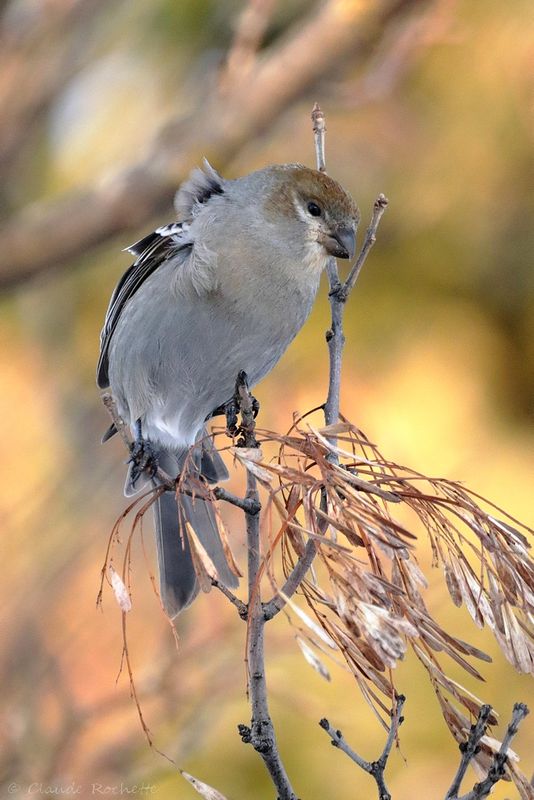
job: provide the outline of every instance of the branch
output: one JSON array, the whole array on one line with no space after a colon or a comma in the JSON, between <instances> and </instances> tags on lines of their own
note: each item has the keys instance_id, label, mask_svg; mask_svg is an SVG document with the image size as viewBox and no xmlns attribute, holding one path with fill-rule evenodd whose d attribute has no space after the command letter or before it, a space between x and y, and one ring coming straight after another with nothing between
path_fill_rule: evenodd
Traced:
<instances>
[{"instance_id":1,"label":"branch","mask_svg":"<svg viewBox=\"0 0 534 800\"><path fill-rule=\"evenodd\" d=\"M239 16L235 29L234 40L227 57L225 67L220 78L221 91L227 91L232 88L232 85L240 81L249 74L255 65L256 56L275 8L275 0L248 0L247 4Z\"/></svg>"},{"instance_id":2,"label":"branch","mask_svg":"<svg viewBox=\"0 0 534 800\"><path fill-rule=\"evenodd\" d=\"M265 670L264 635L266 620L263 610L261 595L260 519L258 514L246 513L246 520L248 560L248 597L247 616L248 624L247 649L248 687L252 713L250 726L241 724L237 727L243 742L251 744L261 756L277 790L279 800L297 800L278 751L273 723L269 713L267 687ZM249 392L245 391L246 383L238 378L237 389L245 419L242 425L248 428L248 436L254 440L254 421L249 421L253 406ZM259 504L256 477L247 469L247 499Z\"/></svg>"},{"instance_id":3,"label":"branch","mask_svg":"<svg viewBox=\"0 0 534 800\"><path fill-rule=\"evenodd\" d=\"M223 168L252 136L271 127L288 106L349 57L363 56L382 28L382 23L405 9L417 5L416 0L387 0L347 3L342 0L330 0L315 13L295 24L287 36L271 45L246 78L224 93L214 90L188 119L179 118L165 126L147 149L148 155L145 159L83 191L77 191L27 208L1 226L0 235L3 245L0 255L0 287L9 287L56 267L65 265L117 236L136 231L154 217L169 208L176 187L205 154Z\"/></svg>"},{"instance_id":4,"label":"branch","mask_svg":"<svg viewBox=\"0 0 534 800\"><path fill-rule=\"evenodd\" d=\"M399 728L403 721L402 710L405 700L404 695L398 695L395 706L391 713L391 723L387 739L382 753L378 760L369 762L361 757L347 744L340 730L335 730L324 717L319 724L331 738L333 746L341 750L362 769L373 777L377 785L379 800L391 800L391 796L385 783L384 774L392 747Z\"/></svg>"},{"instance_id":5,"label":"branch","mask_svg":"<svg viewBox=\"0 0 534 800\"><path fill-rule=\"evenodd\" d=\"M325 131L326 133L325 116L318 104L319 103L315 103L311 115L313 125L314 139L315 143L316 161L317 170L321 172L326 172L325 151Z\"/></svg>"},{"instance_id":6,"label":"branch","mask_svg":"<svg viewBox=\"0 0 534 800\"><path fill-rule=\"evenodd\" d=\"M303 554L298 560L279 593L268 602L263 605L265 619L268 621L278 614L297 590L304 579L307 573L310 568L317 553L318 543L316 540L310 538L306 544Z\"/></svg>"},{"instance_id":7,"label":"branch","mask_svg":"<svg viewBox=\"0 0 534 800\"><path fill-rule=\"evenodd\" d=\"M248 606L235 595L222 583L212 577L211 581L212 585L220 591L237 609L241 619L246 620L248 616Z\"/></svg>"},{"instance_id":8,"label":"branch","mask_svg":"<svg viewBox=\"0 0 534 800\"><path fill-rule=\"evenodd\" d=\"M361 251L344 284L340 282L336 259L332 258L328 260L327 271L330 288L329 298L331 311L331 324L326 336L329 353L329 378L327 399L324 407L325 425L333 425L338 422L339 416L342 356L345 339L343 331L343 316L345 304L354 286L369 252L376 239L376 232L380 221L388 202L384 195L380 194L375 202L371 221L367 231ZM271 619L283 608L287 601L297 590L304 579L316 556L319 545L316 540L309 539L303 554L298 560L286 581L281 593L263 606L267 618ZM325 115L316 102L311 113L314 134L317 170L326 172L325 155ZM333 464L338 462L337 454L333 450L327 457ZM326 496L323 492L323 511L326 512ZM335 445L335 437L329 437L329 441Z\"/></svg>"},{"instance_id":9,"label":"branch","mask_svg":"<svg viewBox=\"0 0 534 800\"><path fill-rule=\"evenodd\" d=\"M483 781L476 783L471 791L461 797L460 800L482 800L489 795L494 785L500 781L505 775L505 769L508 759L508 752L512 740L518 731L519 725L529 713L528 707L522 703L515 703L513 710L512 718L508 726L499 751L493 754L492 762L487 775ZM483 705L480 710L477 721L471 728L467 741L459 745L462 756L458 770L446 796L445 800L458 800L460 787L468 767L480 750L481 743L485 735L492 708L488 705Z\"/></svg>"},{"instance_id":10,"label":"branch","mask_svg":"<svg viewBox=\"0 0 534 800\"><path fill-rule=\"evenodd\" d=\"M491 714L492 710L491 706L486 704L481 707L477 721L471 728L467 741L459 745L462 756L457 772L447 793L445 800L452 800L458 797L458 793L465 774L470 763L478 752L480 739L484 736L487 728L488 720Z\"/></svg>"},{"instance_id":11,"label":"branch","mask_svg":"<svg viewBox=\"0 0 534 800\"><path fill-rule=\"evenodd\" d=\"M16 174L15 169L20 166L19 158L37 122L42 118L43 112L82 66L87 63L90 56L93 29L100 21L100 16L110 4L99 0L89 3L84 0L57 0L45 7L41 4L36 4L14 13L12 8L8 7L0 19L0 51L2 55L2 69L0 75L0 106L2 110L2 124L0 128L0 172L3 180Z\"/></svg>"},{"instance_id":12,"label":"branch","mask_svg":"<svg viewBox=\"0 0 534 800\"><path fill-rule=\"evenodd\" d=\"M380 193L374 204L372 218L365 237L361 251L344 284L340 287L335 289L336 299L342 302L346 301L358 278L362 267L370 250L376 241L376 232L382 216L388 204L388 199Z\"/></svg>"}]
</instances>

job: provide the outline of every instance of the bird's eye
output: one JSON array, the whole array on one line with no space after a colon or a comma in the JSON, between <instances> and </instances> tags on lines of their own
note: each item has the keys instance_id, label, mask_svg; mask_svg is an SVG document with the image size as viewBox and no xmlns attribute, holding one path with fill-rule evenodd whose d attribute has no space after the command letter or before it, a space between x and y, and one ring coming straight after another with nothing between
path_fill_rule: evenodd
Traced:
<instances>
[{"instance_id":1,"label":"bird's eye","mask_svg":"<svg viewBox=\"0 0 534 800\"><path fill-rule=\"evenodd\" d=\"M312 216L317 217L321 216L321 208L314 202L309 202L307 206L308 211Z\"/></svg>"}]
</instances>

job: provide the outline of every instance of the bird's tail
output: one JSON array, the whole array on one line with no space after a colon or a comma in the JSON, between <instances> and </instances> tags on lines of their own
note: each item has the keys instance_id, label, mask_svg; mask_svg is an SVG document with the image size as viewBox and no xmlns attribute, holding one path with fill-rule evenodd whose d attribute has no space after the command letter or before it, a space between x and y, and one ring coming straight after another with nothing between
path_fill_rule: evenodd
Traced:
<instances>
[{"instance_id":1,"label":"bird's tail","mask_svg":"<svg viewBox=\"0 0 534 800\"><path fill-rule=\"evenodd\" d=\"M229 566L220 537L215 513L212 502L198 497L181 496L179 510L174 491L165 491L154 503L155 527L162 603L168 616L173 618L193 601L199 589L191 554L189 540L183 524L185 520L189 523L215 567L222 583L231 588L237 586L238 579ZM199 465L202 476L212 483L229 477L223 461L213 446L211 439L206 438L199 455ZM175 478L182 466L183 457L165 449L158 454L159 465L168 474Z\"/></svg>"}]
</instances>

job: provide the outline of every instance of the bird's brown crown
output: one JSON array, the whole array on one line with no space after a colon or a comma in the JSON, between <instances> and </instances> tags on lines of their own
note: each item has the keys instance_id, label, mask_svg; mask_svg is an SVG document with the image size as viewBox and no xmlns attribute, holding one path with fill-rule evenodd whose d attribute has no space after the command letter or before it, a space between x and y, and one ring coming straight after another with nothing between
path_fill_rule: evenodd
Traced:
<instances>
[{"instance_id":1,"label":"bird's brown crown","mask_svg":"<svg viewBox=\"0 0 534 800\"><path fill-rule=\"evenodd\" d=\"M289 214L294 210L295 195L303 202L314 202L328 210L330 216L335 220L341 221L349 219L357 222L360 216L358 208L353 200L338 182L326 174L300 164L289 164L271 167L271 173L276 179L276 186L275 191L268 200L265 209L267 213L281 210Z\"/></svg>"}]
</instances>

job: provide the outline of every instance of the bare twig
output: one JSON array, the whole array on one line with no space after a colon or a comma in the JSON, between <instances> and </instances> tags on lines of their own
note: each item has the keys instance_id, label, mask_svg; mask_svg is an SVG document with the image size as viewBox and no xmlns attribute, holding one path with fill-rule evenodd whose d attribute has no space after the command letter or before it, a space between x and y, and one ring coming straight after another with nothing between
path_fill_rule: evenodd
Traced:
<instances>
[{"instance_id":1,"label":"bare twig","mask_svg":"<svg viewBox=\"0 0 534 800\"><path fill-rule=\"evenodd\" d=\"M241 13L236 24L234 40L227 57L225 67L220 77L220 86L222 92L230 90L232 86L246 78L254 67L258 51L274 10L275 0L248 0L247 4Z\"/></svg>"},{"instance_id":2,"label":"bare twig","mask_svg":"<svg viewBox=\"0 0 534 800\"><path fill-rule=\"evenodd\" d=\"M224 594L229 601L237 608L240 618L246 621L248 614L248 609L246 604L235 595L222 583L212 577L211 581L212 585Z\"/></svg>"},{"instance_id":3,"label":"bare twig","mask_svg":"<svg viewBox=\"0 0 534 800\"><path fill-rule=\"evenodd\" d=\"M462 756L457 772L447 793L445 800L451 800L458 798L458 794L464 777L468 767L478 750L480 740L485 734L488 722L492 709L490 705L485 704L481 708L476 722L471 728L467 741L460 744L460 749Z\"/></svg>"},{"instance_id":4,"label":"bare twig","mask_svg":"<svg viewBox=\"0 0 534 800\"><path fill-rule=\"evenodd\" d=\"M313 126L315 145L317 170L321 172L326 172L325 151L325 131L326 133L325 116L317 102L315 103L311 115Z\"/></svg>"},{"instance_id":5,"label":"bare twig","mask_svg":"<svg viewBox=\"0 0 534 800\"><path fill-rule=\"evenodd\" d=\"M504 778L511 741L518 731L519 725L529 713L528 707L522 703L515 703L513 710L512 718L508 726L499 751L493 754L492 762L487 775L485 779L474 785L473 789L459 799L461 800L482 800L489 795L494 785ZM467 741L460 745L462 756L458 770L444 800L458 800L461 784L469 765L480 750L481 742L485 735L492 708L488 705L483 705L480 710L477 721L471 728Z\"/></svg>"},{"instance_id":6,"label":"bare twig","mask_svg":"<svg viewBox=\"0 0 534 800\"><path fill-rule=\"evenodd\" d=\"M388 202L384 195L380 194L374 204L372 219L366 233L362 248L344 284L340 282L336 262L332 258L328 268L328 275L330 287L331 326L326 335L330 358L330 367L328 395L325 407L325 420L327 425L333 425L338 421L339 415L342 353L345 341L343 329L343 320L344 306L354 286L369 252L376 239L377 228ZM330 440L335 444L335 439Z\"/></svg>"},{"instance_id":7,"label":"bare twig","mask_svg":"<svg viewBox=\"0 0 534 800\"><path fill-rule=\"evenodd\" d=\"M358 278L362 267L370 250L376 241L376 232L382 216L387 206L388 201L384 194L379 194L374 204L372 218L365 237L361 251L344 284L340 287L335 289L336 299L342 302L346 301Z\"/></svg>"},{"instance_id":8,"label":"bare twig","mask_svg":"<svg viewBox=\"0 0 534 800\"><path fill-rule=\"evenodd\" d=\"M512 718L498 752L493 753L491 764L485 779L475 785L471 791L459 797L459 791L468 767L480 751L488 724L492 716L492 707L484 704L480 709L477 720L471 727L467 740L460 745L462 756L458 770L444 800L484 800L490 793L494 785L504 778L508 755L511 742L524 718L528 715L529 711L524 703L515 703ZM334 746L341 750L362 769L374 777L377 786L379 800L391 800L391 795L385 783L384 774L388 759L400 725L403 721L402 711L405 699L401 694L396 699L396 705L391 714L392 720L384 749L378 760L371 762L365 760L354 751L345 740L340 730L334 729L326 719L322 719L319 724L328 733Z\"/></svg>"},{"instance_id":9,"label":"bare twig","mask_svg":"<svg viewBox=\"0 0 534 800\"><path fill-rule=\"evenodd\" d=\"M274 596L271 601L264 603L264 616L266 620L272 619L285 606L287 599L292 597L306 576L307 573L310 568L317 553L318 545L316 540L310 538L306 544L303 554L298 560L279 593Z\"/></svg>"},{"instance_id":10,"label":"bare twig","mask_svg":"<svg viewBox=\"0 0 534 800\"><path fill-rule=\"evenodd\" d=\"M326 338L329 354L329 375L328 392L324 410L325 421L328 426L336 423L339 417L342 353L345 341L343 330L343 303L338 300L336 292L340 284L336 259L331 258L326 269L330 288L329 298L331 313L331 322L330 327L326 333Z\"/></svg>"},{"instance_id":11,"label":"bare twig","mask_svg":"<svg viewBox=\"0 0 534 800\"><path fill-rule=\"evenodd\" d=\"M216 486L212 491L212 492L216 499L224 501L239 508L247 513L254 515L259 513L261 509L261 505L257 500L246 497L241 498L228 491L222 487Z\"/></svg>"},{"instance_id":12,"label":"bare twig","mask_svg":"<svg viewBox=\"0 0 534 800\"><path fill-rule=\"evenodd\" d=\"M261 586L260 519L258 514L246 513L246 520L248 557L248 610L247 617L248 625L247 648L248 684L252 715L250 726L239 724L238 729L243 742L250 743L261 756L275 786L280 800L297 800L278 751L273 723L269 712L265 665L264 644L266 619L264 615L261 598ZM247 499L259 503L256 477L247 469ZM245 415L252 406L249 396L247 403L242 387L239 392L245 407ZM253 426L249 433L253 438Z\"/></svg>"},{"instance_id":13,"label":"bare twig","mask_svg":"<svg viewBox=\"0 0 534 800\"><path fill-rule=\"evenodd\" d=\"M385 783L384 774L392 747L399 728L403 721L402 710L405 700L404 695L398 695L395 705L391 712L391 723L387 739L382 753L376 761L368 762L360 756L347 744L340 730L334 729L326 719L322 719L319 724L328 734L331 738L333 746L339 748L361 768L373 777L377 785L379 800L391 800L391 796Z\"/></svg>"},{"instance_id":14,"label":"bare twig","mask_svg":"<svg viewBox=\"0 0 534 800\"><path fill-rule=\"evenodd\" d=\"M376 239L376 231L387 204L387 199L381 193L375 202L372 218L360 253L344 284L340 283L336 260L332 258L328 261L327 270L330 288L331 325L326 334L329 353L329 378L327 399L324 407L325 425L334 425L339 418L342 355L345 339L343 331L343 320L344 306L361 270L367 256ZM287 598L292 596L297 590L312 564L319 546L317 540L309 539L304 552L289 575L281 593L264 606L267 617L272 618L284 607ZM325 117L319 105L315 103L311 114L315 144L317 170L326 171L325 156ZM334 450L326 457L335 464L338 460L337 455ZM334 436L328 439L335 446L336 440Z\"/></svg>"}]
</instances>

